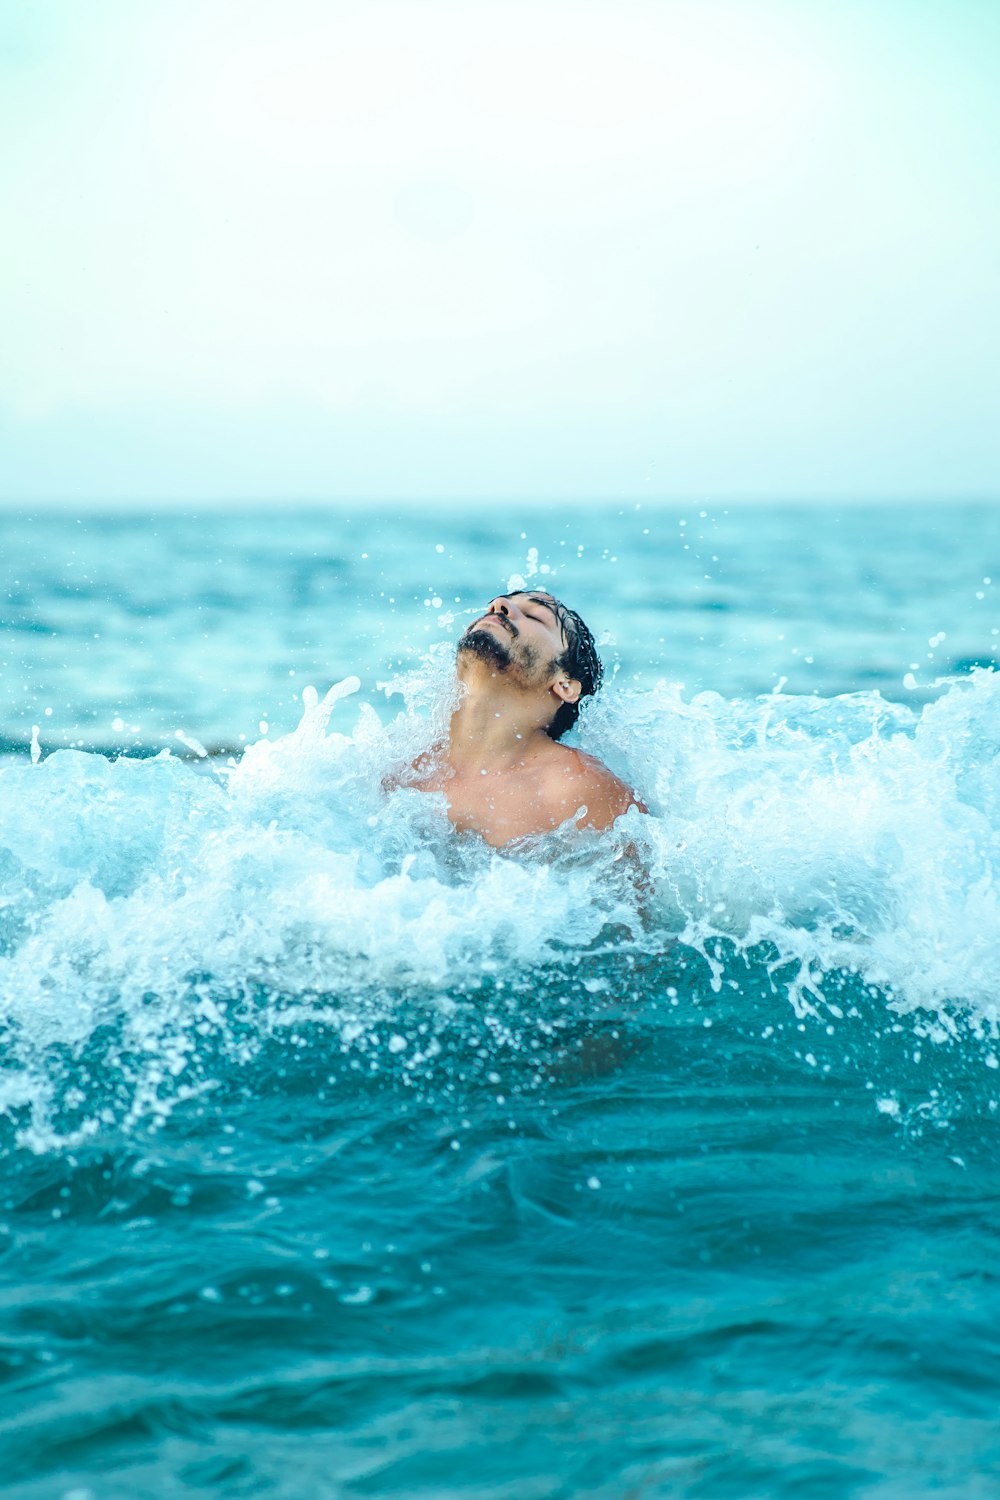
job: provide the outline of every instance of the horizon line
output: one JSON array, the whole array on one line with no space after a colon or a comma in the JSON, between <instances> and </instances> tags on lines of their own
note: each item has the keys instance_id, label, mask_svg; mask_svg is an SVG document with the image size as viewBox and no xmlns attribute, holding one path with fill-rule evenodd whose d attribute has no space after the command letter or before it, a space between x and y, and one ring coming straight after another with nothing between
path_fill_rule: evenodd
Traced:
<instances>
[{"instance_id":1,"label":"horizon line","mask_svg":"<svg viewBox=\"0 0 1000 1500\"><path fill-rule=\"evenodd\" d=\"M1000 504L1000 492L947 494L941 492L901 494L822 493L807 494L751 492L713 495L634 494L616 497L588 495L512 496L508 494L469 495L355 496L208 495L197 497L156 496L134 497L78 497L52 495L20 499L0 496L0 516L30 516L34 510L55 514L84 510L89 515L111 515L156 516L189 512L236 510L271 513L293 511L397 511L428 507L444 511L471 504L531 508L644 509L771 506L808 508L822 506L875 507L955 505L985 507Z\"/></svg>"}]
</instances>

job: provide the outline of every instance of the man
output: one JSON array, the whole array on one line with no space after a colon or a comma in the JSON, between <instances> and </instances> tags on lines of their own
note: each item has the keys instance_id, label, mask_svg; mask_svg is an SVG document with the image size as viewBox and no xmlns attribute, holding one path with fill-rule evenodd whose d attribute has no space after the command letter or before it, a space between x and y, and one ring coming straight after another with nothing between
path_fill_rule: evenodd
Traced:
<instances>
[{"instance_id":1,"label":"man","mask_svg":"<svg viewBox=\"0 0 1000 1500\"><path fill-rule=\"evenodd\" d=\"M607 829L632 806L648 811L632 790L594 757L557 743L577 719L580 699L597 691L603 674L592 636L582 618L547 592L516 590L492 599L484 615L467 629L457 645L457 675L464 691L451 720L447 740L415 762L415 785L424 791L445 793L450 820L459 831L474 831L495 848L554 829L573 816L579 828Z\"/></svg>"}]
</instances>

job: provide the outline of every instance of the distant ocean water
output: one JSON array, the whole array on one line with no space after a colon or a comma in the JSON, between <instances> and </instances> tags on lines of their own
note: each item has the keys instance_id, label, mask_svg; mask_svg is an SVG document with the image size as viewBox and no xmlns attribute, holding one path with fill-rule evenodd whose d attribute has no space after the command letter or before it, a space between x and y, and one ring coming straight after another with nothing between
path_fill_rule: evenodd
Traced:
<instances>
[{"instance_id":1,"label":"distant ocean water","mask_svg":"<svg viewBox=\"0 0 1000 1500\"><path fill-rule=\"evenodd\" d=\"M974 506L535 509L473 504L459 511L0 517L0 1494L13 1497L440 1497L483 1500L654 1497L988 1497L1000 1493L1000 1282L996 1268L1000 1190L1000 680L1000 510ZM640 789L652 816L628 815L651 878L641 910L605 839L559 834L515 859L452 835L433 798L381 790L385 771L412 756L445 714L454 640L481 605L515 576L551 588L584 614L603 643L608 685L583 716L577 739Z\"/></svg>"}]
</instances>

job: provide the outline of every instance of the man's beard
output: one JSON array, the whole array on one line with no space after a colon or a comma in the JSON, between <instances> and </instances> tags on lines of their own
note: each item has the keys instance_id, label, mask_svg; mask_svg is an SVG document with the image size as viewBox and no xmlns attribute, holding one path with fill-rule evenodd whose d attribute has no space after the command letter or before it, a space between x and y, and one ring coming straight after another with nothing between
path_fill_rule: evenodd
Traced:
<instances>
[{"instance_id":1,"label":"man's beard","mask_svg":"<svg viewBox=\"0 0 1000 1500\"><path fill-rule=\"evenodd\" d=\"M500 672L509 671L513 664L513 655L508 642L496 631L472 626L461 638L458 644L458 653L467 652L492 665Z\"/></svg>"},{"instance_id":2,"label":"man's beard","mask_svg":"<svg viewBox=\"0 0 1000 1500\"><path fill-rule=\"evenodd\" d=\"M540 657L533 648L521 641L515 650L514 637L507 639L496 630L472 626L460 639L457 649L458 656L466 652L493 667L497 673L513 672L523 685L532 684L539 673Z\"/></svg>"}]
</instances>

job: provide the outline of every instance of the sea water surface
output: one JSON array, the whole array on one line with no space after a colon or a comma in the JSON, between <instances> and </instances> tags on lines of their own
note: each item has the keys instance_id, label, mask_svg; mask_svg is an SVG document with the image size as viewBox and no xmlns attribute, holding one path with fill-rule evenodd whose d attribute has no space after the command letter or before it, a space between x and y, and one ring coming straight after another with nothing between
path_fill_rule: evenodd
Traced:
<instances>
[{"instance_id":1,"label":"sea water surface","mask_svg":"<svg viewBox=\"0 0 1000 1500\"><path fill-rule=\"evenodd\" d=\"M0 1492L10 1497L474 1497L479 1500L656 1497L985 1497L1000 1494L1000 1005L1000 636L1000 512L983 507L657 509L630 504L585 511L489 505L397 512L1 517L0 754ZM585 615L602 644L608 680L575 737L640 789L651 815L629 814L619 839L562 832L510 854L452 835L438 800L390 783L447 718L455 638L513 577L551 588ZM628 839L648 873L637 889L620 845Z\"/></svg>"}]
</instances>

